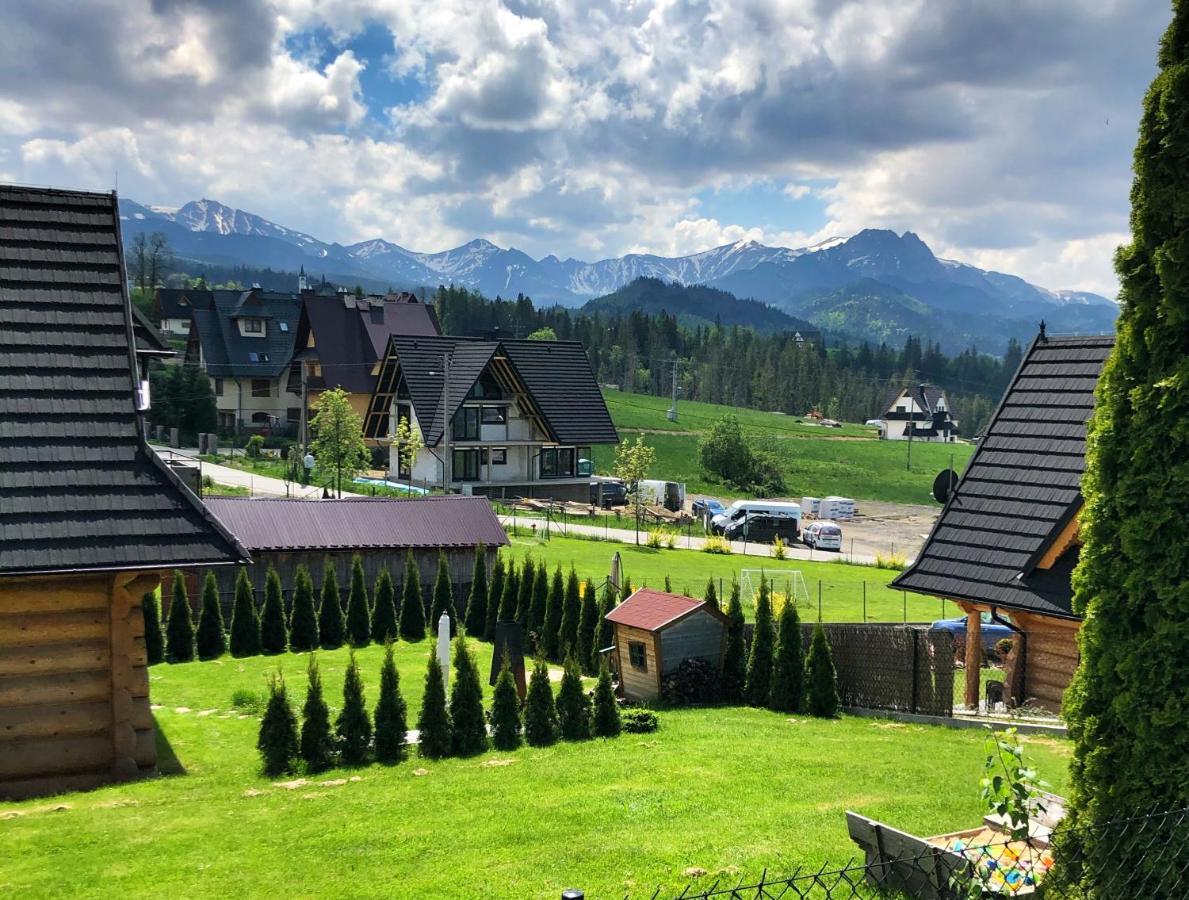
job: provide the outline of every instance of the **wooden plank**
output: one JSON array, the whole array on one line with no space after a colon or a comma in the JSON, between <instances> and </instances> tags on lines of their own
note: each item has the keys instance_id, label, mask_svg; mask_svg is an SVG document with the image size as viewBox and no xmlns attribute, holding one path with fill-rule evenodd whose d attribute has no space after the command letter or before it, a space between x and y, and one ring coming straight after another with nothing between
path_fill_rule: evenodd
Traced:
<instances>
[{"instance_id":1,"label":"wooden plank","mask_svg":"<svg viewBox=\"0 0 1189 900\"><path fill-rule=\"evenodd\" d=\"M19 676L43 673L50 674L102 670L106 673L109 668L111 656L108 641L104 640L57 645L28 646L0 644L0 678L7 676Z\"/></svg>"},{"instance_id":2,"label":"wooden plank","mask_svg":"<svg viewBox=\"0 0 1189 900\"><path fill-rule=\"evenodd\" d=\"M68 580L48 579L41 583L30 580L0 586L0 613L32 612L45 613L103 609L108 607L109 599L104 580L92 578Z\"/></svg>"},{"instance_id":3,"label":"wooden plank","mask_svg":"<svg viewBox=\"0 0 1189 900\"><path fill-rule=\"evenodd\" d=\"M1076 671L1078 664L1078 658L1060 655L1030 647L1027 659L1028 668L1033 672L1046 671L1071 676Z\"/></svg>"},{"instance_id":4,"label":"wooden plank","mask_svg":"<svg viewBox=\"0 0 1189 900\"><path fill-rule=\"evenodd\" d=\"M110 674L105 670L56 674L39 674L0 678L0 708L47 705L99 701L110 702L111 692Z\"/></svg>"},{"instance_id":5,"label":"wooden plank","mask_svg":"<svg viewBox=\"0 0 1189 900\"><path fill-rule=\"evenodd\" d=\"M0 754L0 779L28 778L43 775L88 771L110 765L113 753L110 734L79 737L40 739L14 742Z\"/></svg>"},{"instance_id":6,"label":"wooden plank","mask_svg":"<svg viewBox=\"0 0 1189 900\"><path fill-rule=\"evenodd\" d=\"M971 609L967 614L967 627L965 657L966 662L964 703L968 709L977 709L979 704L982 653L981 626L981 613L976 609Z\"/></svg>"},{"instance_id":7,"label":"wooden plank","mask_svg":"<svg viewBox=\"0 0 1189 900\"><path fill-rule=\"evenodd\" d=\"M0 645L15 644L31 646L41 645L72 644L81 641L107 640L110 627L107 609L69 612L42 613L0 614Z\"/></svg>"},{"instance_id":8,"label":"wooden plank","mask_svg":"<svg viewBox=\"0 0 1189 900\"><path fill-rule=\"evenodd\" d=\"M0 708L0 744L9 740L33 738L48 738L103 733L111 724L111 706L106 700L96 702L70 703Z\"/></svg>"}]
</instances>

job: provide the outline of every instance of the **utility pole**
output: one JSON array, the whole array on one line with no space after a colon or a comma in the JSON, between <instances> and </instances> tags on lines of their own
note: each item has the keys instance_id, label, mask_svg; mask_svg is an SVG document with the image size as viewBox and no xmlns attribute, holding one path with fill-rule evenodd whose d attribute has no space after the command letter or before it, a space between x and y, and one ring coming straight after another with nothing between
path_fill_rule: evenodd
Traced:
<instances>
[{"instance_id":1,"label":"utility pole","mask_svg":"<svg viewBox=\"0 0 1189 900\"><path fill-rule=\"evenodd\" d=\"M678 393L678 369L679 359L674 351L672 362L672 393L671 406L667 414L668 420L675 423L678 421L677 405Z\"/></svg>"}]
</instances>

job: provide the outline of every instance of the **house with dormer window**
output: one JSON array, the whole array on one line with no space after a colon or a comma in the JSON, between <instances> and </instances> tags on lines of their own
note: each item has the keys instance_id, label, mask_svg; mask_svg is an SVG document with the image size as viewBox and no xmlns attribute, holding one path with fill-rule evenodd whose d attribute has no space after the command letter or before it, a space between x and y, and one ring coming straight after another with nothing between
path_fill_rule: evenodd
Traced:
<instances>
[{"instance_id":1,"label":"house with dormer window","mask_svg":"<svg viewBox=\"0 0 1189 900\"><path fill-rule=\"evenodd\" d=\"M392 336L388 342L365 418L365 436L390 448L390 477L424 486L496 497L531 497L588 500L592 479L591 446L618 443L618 437L582 344L573 341L487 340L452 337ZM412 470L403 467L396 434L402 418L419 431L425 446Z\"/></svg>"},{"instance_id":2,"label":"house with dormer window","mask_svg":"<svg viewBox=\"0 0 1189 900\"><path fill-rule=\"evenodd\" d=\"M947 397L942 389L930 384L917 384L894 389L883 404L880 416L880 438L888 440L913 440L935 442L953 442L957 437L959 430L957 421L953 419Z\"/></svg>"}]
</instances>

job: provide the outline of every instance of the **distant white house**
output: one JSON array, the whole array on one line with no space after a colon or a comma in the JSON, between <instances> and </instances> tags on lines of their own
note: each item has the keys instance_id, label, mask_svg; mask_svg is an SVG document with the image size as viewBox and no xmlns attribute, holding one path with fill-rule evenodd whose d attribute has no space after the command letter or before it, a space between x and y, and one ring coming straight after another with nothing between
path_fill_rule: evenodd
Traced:
<instances>
[{"instance_id":1,"label":"distant white house","mask_svg":"<svg viewBox=\"0 0 1189 900\"><path fill-rule=\"evenodd\" d=\"M943 390L927 383L895 389L885 403L879 419L880 439L892 440L917 440L933 442L954 442L959 431L958 422L952 418L948 401Z\"/></svg>"}]
</instances>

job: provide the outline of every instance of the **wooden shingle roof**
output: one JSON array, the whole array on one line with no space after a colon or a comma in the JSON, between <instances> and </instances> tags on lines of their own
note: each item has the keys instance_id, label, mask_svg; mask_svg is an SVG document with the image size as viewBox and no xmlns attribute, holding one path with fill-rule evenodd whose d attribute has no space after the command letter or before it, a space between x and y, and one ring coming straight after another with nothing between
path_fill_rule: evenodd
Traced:
<instances>
[{"instance_id":1,"label":"wooden shingle roof","mask_svg":"<svg viewBox=\"0 0 1189 900\"><path fill-rule=\"evenodd\" d=\"M1072 619L1070 573L1078 555L1074 547L1051 569L1036 569L1037 562L1081 508L1080 480L1085 466L1086 426L1094 408L1094 388L1115 340L1111 336L1040 337L1033 342L986 430L985 435L915 562L891 584L895 588L960 600Z\"/></svg>"},{"instance_id":2,"label":"wooden shingle roof","mask_svg":"<svg viewBox=\"0 0 1189 900\"><path fill-rule=\"evenodd\" d=\"M125 281L115 195L0 186L0 575L158 568L178 565L235 563L248 556L230 535L208 517L198 501L146 446L134 396L139 376L135 357L133 321Z\"/></svg>"}]
</instances>

